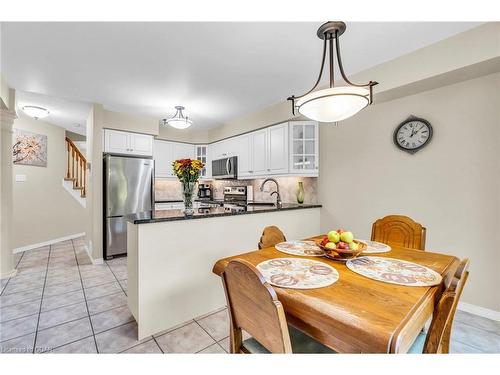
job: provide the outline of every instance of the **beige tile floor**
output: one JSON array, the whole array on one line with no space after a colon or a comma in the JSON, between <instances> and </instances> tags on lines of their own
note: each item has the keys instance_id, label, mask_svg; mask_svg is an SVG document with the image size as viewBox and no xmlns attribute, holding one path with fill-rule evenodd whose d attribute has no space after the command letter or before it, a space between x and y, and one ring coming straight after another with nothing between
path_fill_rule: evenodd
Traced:
<instances>
[{"instance_id":1,"label":"beige tile floor","mask_svg":"<svg viewBox=\"0 0 500 375\"><path fill-rule=\"evenodd\" d=\"M228 317L226 309L198 318L194 318L182 325L137 342L137 326L127 306L127 283L126 258L117 258L100 265L92 265L80 238L25 252L16 256L18 274L13 278L0 281L0 352L5 353L227 353L229 344L228 333ZM451 349L452 353L500 353L500 322L459 311L454 324Z\"/></svg>"}]
</instances>

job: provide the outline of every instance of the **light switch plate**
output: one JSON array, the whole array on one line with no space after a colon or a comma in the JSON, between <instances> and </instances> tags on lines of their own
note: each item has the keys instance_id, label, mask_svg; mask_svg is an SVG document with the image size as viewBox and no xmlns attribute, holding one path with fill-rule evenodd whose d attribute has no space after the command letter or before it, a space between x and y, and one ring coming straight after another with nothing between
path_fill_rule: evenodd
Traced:
<instances>
[{"instance_id":1,"label":"light switch plate","mask_svg":"<svg viewBox=\"0 0 500 375\"><path fill-rule=\"evenodd\" d=\"M15 177L15 181L18 182L23 182L27 181L27 176L23 174L16 174Z\"/></svg>"}]
</instances>

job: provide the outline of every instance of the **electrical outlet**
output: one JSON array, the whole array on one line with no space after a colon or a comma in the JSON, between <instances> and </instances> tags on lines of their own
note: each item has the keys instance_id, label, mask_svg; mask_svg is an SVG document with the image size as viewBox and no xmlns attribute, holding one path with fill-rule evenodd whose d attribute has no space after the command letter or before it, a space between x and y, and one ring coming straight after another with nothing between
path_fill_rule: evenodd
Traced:
<instances>
[{"instance_id":1,"label":"electrical outlet","mask_svg":"<svg viewBox=\"0 0 500 375\"><path fill-rule=\"evenodd\" d=\"M27 180L27 176L23 174L16 174L15 177L15 181L18 182L26 182Z\"/></svg>"}]
</instances>

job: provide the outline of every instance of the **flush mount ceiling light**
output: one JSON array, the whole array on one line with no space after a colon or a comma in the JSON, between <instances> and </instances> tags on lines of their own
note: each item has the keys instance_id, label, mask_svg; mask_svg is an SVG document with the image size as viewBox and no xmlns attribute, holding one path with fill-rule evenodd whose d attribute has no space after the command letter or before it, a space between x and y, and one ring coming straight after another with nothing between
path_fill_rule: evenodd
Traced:
<instances>
[{"instance_id":1,"label":"flush mount ceiling light","mask_svg":"<svg viewBox=\"0 0 500 375\"><path fill-rule=\"evenodd\" d=\"M324 41L322 60L318 78L311 90L300 96L292 96L287 99L292 101L292 112L295 116L296 109L301 114L313 120L321 122L336 122L349 118L373 102L373 87L379 83L372 81L361 85L350 82L344 72L340 52L339 37L344 33L346 26L345 22L335 21L330 21L320 26L317 32L317 36ZM325 63L327 45L329 50L329 71L330 77L329 88L314 91L321 81ZM335 40L336 53L338 65L342 78L347 85L343 86L334 87L334 53L333 44Z\"/></svg>"},{"instance_id":2,"label":"flush mount ceiling light","mask_svg":"<svg viewBox=\"0 0 500 375\"><path fill-rule=\"evenodd\" d=\"M185 108L182 106L176 106L176 112L174 116L168 119L163 119L162 122L165 126L167 124L172 127L178 129L185 129L192 125L193 122L187 116L185 117L182 112Z\"/></svg>"},{"instance_id":3,"label":"flush mount ceiling light","mask_svg":"<svg viewBox=\"0 0 500 375\"><path fill-rule=\"evenodd\" d=\"M50 112L45 108L36 106L26 106L22 107L22 109L27 115L35 119L44 118L48 116Z\"/></svg>"}]
</instances>

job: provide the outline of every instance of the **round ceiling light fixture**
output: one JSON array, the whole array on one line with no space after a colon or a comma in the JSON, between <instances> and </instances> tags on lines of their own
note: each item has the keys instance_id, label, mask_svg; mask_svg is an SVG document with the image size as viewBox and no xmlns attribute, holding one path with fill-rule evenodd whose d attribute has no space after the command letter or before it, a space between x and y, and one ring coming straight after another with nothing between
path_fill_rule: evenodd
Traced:
<instances>
[{"instance_id":1,"label":"round ceiling light fixture","mask_svg":"<svg viewBox=\"0 0 500 375\"><path fill-rule=\"evenodd\" d=\"M47 117L50 113L47 109L42 107L28 105L30 106L23 106L22 108L23 112L27 114L29 116L37 120L38 119Z\"/></svg>"},{"instance_id":2,"label":"round ceiling light fixture","mask_svg":"<svg viewBox=\"0 0 500 375\"><path fill-rule=\"evenodd\" d=\"M162 122L165 125L169 124L168 125L174 128L179 129L185 129L191 126L193 122L194 121L190 120L187 116L184 116L182 112L185 108L186 107L180 106L176 106L176 112L174 116L168 119L163 119Z\"/></svg>"},{"instance_id":3,"label":"round ceiling light fixture","mask_svg":"<svg viewBox=\"0 0 500 375\"><path fill-rule=\"evenodd\" d=\"M340 51L339 37L343 34L346 29L345 23L340 21L330 21L320 26L317 32L317 36L324 41L323 46L323 52L320 70L317 80L312 89L302 95L298 96L293 95L286 99L292 101L292 112L294 116L296 110L301 114L310 119L321 122L337 122L348 118L354 115L373 102L373 87L379 83L372 81L361 85L350 82L344 71L341 58ZM329 51L329 71L330 77L329 88L314 91L320 83L325 65L327 46ZM342 78L347 85L334 87L334 55L333 42L335 41L336 56L340 73Z\"/></svg>"}]
</instances>

